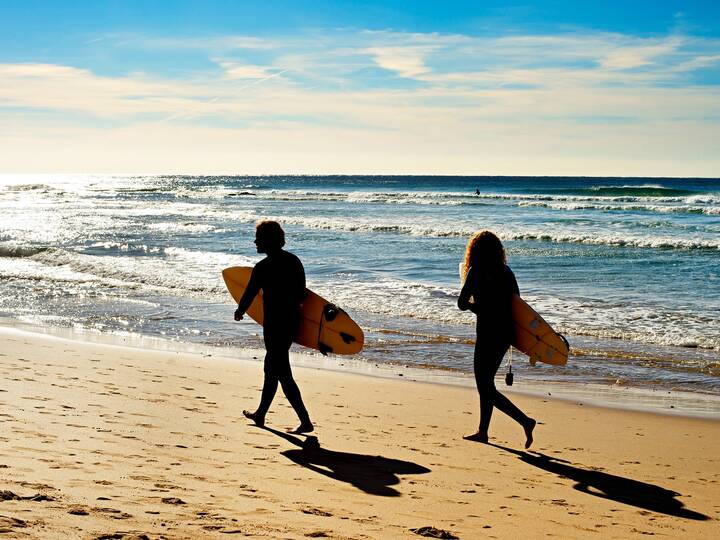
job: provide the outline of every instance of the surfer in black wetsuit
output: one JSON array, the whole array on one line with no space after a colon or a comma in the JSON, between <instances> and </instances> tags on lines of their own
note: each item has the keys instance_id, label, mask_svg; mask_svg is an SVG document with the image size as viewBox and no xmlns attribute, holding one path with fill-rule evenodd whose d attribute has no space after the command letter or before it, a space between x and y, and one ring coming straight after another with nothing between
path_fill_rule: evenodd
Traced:
<instances>
[{"instance_id":1,"label":"surfer in black wetsuit","mask_svg":"<svg viewBox=\"0 0 720 540\"><path fill-rule=\"evenodd\" d=\"M520 292L513 271L507 266L504 248L497 236L487 230L474 235L467 244L462 271L465 280L458 301L458 306L462 311L469 310L477 315L476 331L477 335L474 353L474 372L480 399L480 419L478 432L464 438L484 443L488 443L488 431L493 408L497 408L522 425L526 435L526 449L533 443L533 430L537 422L526 415L495 387L494 378L512 341L514 324L511 309L511 296Z\"/></svg>"},{"instance_id":2,"label":"surfer in black wetsuit","mask_svg":"<svg viewBox=\"0 0 720 540\"><path fill-rule=\"evenodd\" d=\"M289 351L300 320L300 306L306 295L306 283L303 265L296 255L281 249L285 245L284 232L279 223L272 221L264 221L257 224L255 242L258 253L266 253L266 257L255 265L247 287L240 301L234 317L236 321L240 320L261 289L263 294L263 334L266 353L264 364L264 381L260 404L255 412L243 411L244 415L260 426L264 425L265 418L277 390L278 382L281 386L285 395L300 419L300 424L294 432L303 433L312 432L314 428L302 399L300 391L292 375L289 357Z\"/></svg>"}]
</instances>

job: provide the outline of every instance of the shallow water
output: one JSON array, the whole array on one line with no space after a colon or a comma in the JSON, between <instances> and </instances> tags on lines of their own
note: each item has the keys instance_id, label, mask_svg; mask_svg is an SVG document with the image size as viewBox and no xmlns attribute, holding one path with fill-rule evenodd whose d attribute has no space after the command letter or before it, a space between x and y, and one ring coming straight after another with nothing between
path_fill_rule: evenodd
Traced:
<instances>
[{"instance_id":1,"label":"shallow water","mask_svg":"<svg viewBox=\"0 0 720 540\"><path fill-rule=\"evenodd\" d=\"M225 266L254 264L259 258L252 243L255 220L278 219L288 232L288 247L305 262L309 287L342 306L366 329L367 346L358 359L371 364L395 363L463 372L472 370L473 316L457 311L458 267L468 235L479 229L493 229L504 241L524 298L570 341L573 353L567 367L531 366L515 353L516 380L532 383L593 384L720 395L720 180L597 178L384 177L117 177L48 175L36 177L5 176L0 179L0 315L29 323L113 333L130 333L223 347L262 346L256 324L232 322L233 306L219 273Z\"/></svg>"}]
</instances>

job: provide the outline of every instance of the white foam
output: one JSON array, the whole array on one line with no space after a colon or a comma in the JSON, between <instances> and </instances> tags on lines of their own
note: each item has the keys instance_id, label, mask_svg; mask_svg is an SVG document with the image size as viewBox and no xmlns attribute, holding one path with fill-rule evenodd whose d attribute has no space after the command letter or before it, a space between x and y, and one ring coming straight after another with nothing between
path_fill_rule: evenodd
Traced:
<instances>
[{"instance_id":1,"label":"white foam","mask_svg":"<svg viewBox=\"0 0 720 540\"><path fill-rule=\"evenodd\" d=\"M156 223L148 225L149 229L167 232L174 231L200 233L213 231L216 229L213 225L194 222L186 222L182 223L174 222L164 222L160 223Z\"/></svg>"},{"instance_id":2,"label":"white foam","mask_svg":"<svg viewBox=\"0 0 720 540\"><path fill-rule=\"evenodd\" d=\"M135 289L142 289L150 293L163 294L178 294L183 296L224 299L226 294L220 275L223 266L212 267L208 254L198 254L197 259L207 261L200 272L199 265L191 266L184 261L174 263L165 258L121 256L102 256L88 255L65 250L52 248L32 256L30 260L45 266L42 270L44 277L50 279L70 271L86 280L91 279L104 281Z\"/></svg>"},{"instance_id":3,"label":"white foam","mask_svg":"<svg viewBox=\"0 0 720 540\"><path fill-rule=\"evenodd\" d=\"M572 224L556 224L552 227L513 223L506 221L501 215L484 221L483 227L494 230L503 241L512 240L534 240L559 243L574 243L596 245L678 249L694 250L699 249L720 250L720 235L712 233L695 233L689 236L683 231L677 231L675 235L654 230L644 233L631 230L615 232L618 227L604 230L592 225L586 226ZM423 237L467 237L476 232L478 226L476 222L453 222L435 217L429 217L420 222L413 223L405 218L388 216L378 217L363 215L351 217L314 217L274 215L265 218L308 228L367 233L392 233Z\"/></svg>"},{"instance_id":4,"label":"white foam","mask_svg":"<svg viewBox=\"0 0 720 540\"><path fill-rule=\"evenodd\" d=\"M25 245L12 242L0 243L0 257L19 258L29 257L43 251L48 248L42 247Z\"/></svg>"}]
</instances>

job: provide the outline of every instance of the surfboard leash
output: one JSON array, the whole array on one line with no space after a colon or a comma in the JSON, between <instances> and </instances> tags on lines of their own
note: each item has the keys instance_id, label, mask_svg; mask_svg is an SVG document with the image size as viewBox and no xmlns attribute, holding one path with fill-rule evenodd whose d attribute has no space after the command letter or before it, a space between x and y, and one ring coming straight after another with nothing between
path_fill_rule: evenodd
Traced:
<instances>
[{"instance_id":1,"label":"surfboard leash","mask_svg":"<svg viewBox=\"0 0 720 540\"><path fill-rule=\"evenodd\" d=\"M514 376L512 370L512 365L513 347L511 344L509 348L510 355L507 364L508 368L508 372L506 373L505 380L507 386L512 386L514 381Z\"/></svg>"}]
</instances>

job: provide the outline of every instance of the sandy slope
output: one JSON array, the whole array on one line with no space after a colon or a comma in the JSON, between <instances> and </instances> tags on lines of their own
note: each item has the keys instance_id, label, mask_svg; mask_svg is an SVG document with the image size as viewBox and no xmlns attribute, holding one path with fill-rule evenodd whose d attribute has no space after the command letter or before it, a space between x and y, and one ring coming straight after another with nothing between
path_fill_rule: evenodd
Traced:
<instances>
[{"instance_id":1,"label":"sandy slope","mask_svg":"<svg viewBox=\"0 0 720 540\"><path fill-rule=\"evenodd\" d=\"M262 374L261 363L82 343L0 329L0 500L0 529L8 538L223 538L242 536L278 538L420 538L410 529L431 526L462 538L638 538L652 535L673 538L720 538L720 422L610 410L513 395L519 405L539 420L533 452L522 451L522 430L498 413L492 425L495 446L472 443L460 438L477 426L477 397L471 389L306 369L294 370L317 428L314 439L284 433L297 422L280 392L265 430L248 424L239 412L256 405Z\"/></svg>"}]
</instances>

